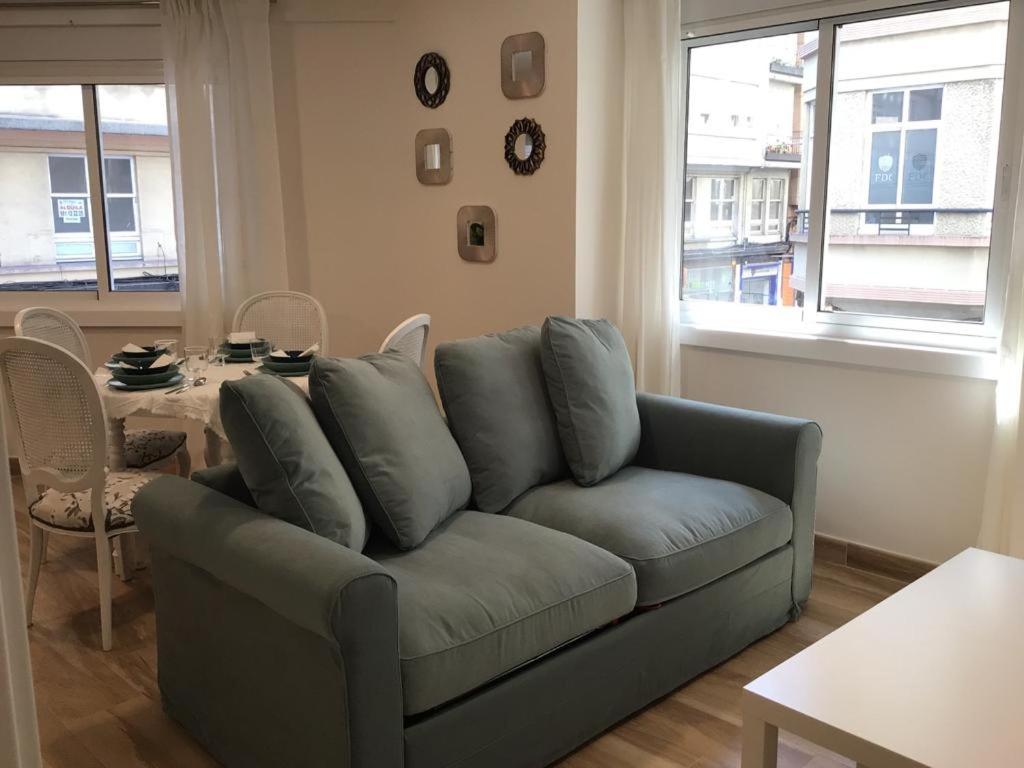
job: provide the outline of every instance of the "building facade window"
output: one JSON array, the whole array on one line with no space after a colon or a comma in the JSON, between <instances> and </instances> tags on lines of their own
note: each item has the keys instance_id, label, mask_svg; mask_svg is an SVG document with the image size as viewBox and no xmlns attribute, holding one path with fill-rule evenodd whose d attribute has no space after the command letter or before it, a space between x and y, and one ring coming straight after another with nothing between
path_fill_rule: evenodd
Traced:
<instances>
[{"instance_id":1,"label":"building facade window","mask_svg":"<svg viewBox=\"0 0 1024 768\"><path fill-rule=\"evenodd\" d=\"M736 178L712 178L711 182L710 207L710 221L722 224L731 224L734 218L736 201Z\"/></svg>"}]
</instances>

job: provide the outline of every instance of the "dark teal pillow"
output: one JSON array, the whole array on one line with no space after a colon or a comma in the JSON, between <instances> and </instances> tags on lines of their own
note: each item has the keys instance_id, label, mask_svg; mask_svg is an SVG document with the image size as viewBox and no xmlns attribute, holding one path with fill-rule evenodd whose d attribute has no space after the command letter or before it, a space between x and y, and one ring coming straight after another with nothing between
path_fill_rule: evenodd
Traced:
<instances>
[{"instance_id":1,"label":"dark teal pillow","mask_svg":"<svg viewBox=\"0 0 1024 768\"><path fill-rule=\"evenodd\" d=\"M382 353L354 359L315 359L310 374L310 397L321 426L349 474L368 515L398 548L409 549L418 546L437 525L467 504L471 492L470 479L466 464L437 406L434 396L418 365L400 353Z\"/></svg>"},{"instance_id":2,"label":"dark teal pillow","mask_svg":"<svg viewBox=\"0 0 1024 768\"><path fill-rule=\"evenodd\" d=\"M623 337L617 328L607 320L584 320L561 317L548 317L542 328L542 360L549 393L555 412L562 446L572 474L578 483L585 486L596 484L633 460L639 447L640 429L633 370Z\"/></svg>"},{"instance_id":3,"label":"dark teal pillow","mask_svg":"<svg viewBox=\"0 0 1024 768\"><path fill-rule=\"evenodd\" d=\"M293 384L273 375L257 375L223 383L220 392L220 412L225 431L234 451L239 470L258 509L267 514L294 524L357 551L362 551L368 537L368 526L358 497L346 472L321 429L305 394Z\"/></svg>"},{"instance_id":4,"label":"dark teal pillow","mask_svg":"<svg viewBox=\"0 0 1024 768\"><path fill-rule=\"evenodd\" d=\"M439 393L452 431L464 455L472 480L474 507L482 512L500 512L520 495L535 486L561 479L568 474L541 362L541 335L539 327L532 326L439 345L435 351L434 364Z\"/></svg>"}]
</instances>

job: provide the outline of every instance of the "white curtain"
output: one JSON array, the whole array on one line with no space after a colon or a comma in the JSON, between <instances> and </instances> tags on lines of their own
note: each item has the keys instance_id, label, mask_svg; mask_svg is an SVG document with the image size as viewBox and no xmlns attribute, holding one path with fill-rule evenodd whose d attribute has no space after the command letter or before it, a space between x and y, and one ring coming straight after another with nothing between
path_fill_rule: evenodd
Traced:
<instances>
[{"instance_id":1,"label":"white curtain","mask_svg":"<svg viewBox=\"0 0 1024 768\"><path fill-rule=\"evenodd\" d=\"M1024 305L1024 145L1018 145L1016 166L1016 204L1010 244L1010 264L1007 286L1004 324L1000 342L1000 370L996 393L996 418L989 465L982 521L978 545L993 551L1024 557L1024 417ZM1024 125L1024 99L1019 99L1015 125Z\"/></svg>"},{"instance_id":2,"label":"white curtain","mask_svg":"<svg viewBox=\"0 0 1024 768\"><path fill-rule=\"evenodd\" d=\"M287 287L287 269L269 40L269 0L161 0L161 9L173 155L175 165L179 260L181 267L186 343L203 344L228 329L236 306L252 293Z\"/></svg>"},{"instance_id":3,"label":"white curtain","mask_svg":"<svg viewBox=\"0 0 1024 768\"><path fill-rule=\"evenodd\" d=\"M676 395L679 377L677 332L680 283L680 228L682 189L680 162L680 87L681 25L679 0L624 0L624 124L622 293L618 323L633 355L638 390Z\"/></svg>"}]
</instances>

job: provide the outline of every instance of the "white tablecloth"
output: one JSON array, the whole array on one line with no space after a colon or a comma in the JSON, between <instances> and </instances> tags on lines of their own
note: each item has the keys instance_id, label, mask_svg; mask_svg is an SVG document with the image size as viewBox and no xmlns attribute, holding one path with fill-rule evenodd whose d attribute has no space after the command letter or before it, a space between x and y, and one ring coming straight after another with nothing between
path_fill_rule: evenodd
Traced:
<instances>
[{"instance_id":1,"label":"white tablecloth","mask_svg":"<svg viewBox=\"0 0 1024 768\"><path fill-rule=\"evenodd\" d=\"M213 430L221 439L226 439L219 411L219 392L221 382L243 378L245 370L254 370L256 366L252 364L227 364L223 366L209 366L203 374L207 379L207 383L176 394L168 394L168 389L159 389L136 391L119 391L108 387L105 383L111 379L109 370L104 367L99 368L94 375L99 387L108 419L122 420L130 416L164 416L172 418L197 420ZM292 377L288 379L308 393L308 377Z\"/></svg>"}]
</instances>

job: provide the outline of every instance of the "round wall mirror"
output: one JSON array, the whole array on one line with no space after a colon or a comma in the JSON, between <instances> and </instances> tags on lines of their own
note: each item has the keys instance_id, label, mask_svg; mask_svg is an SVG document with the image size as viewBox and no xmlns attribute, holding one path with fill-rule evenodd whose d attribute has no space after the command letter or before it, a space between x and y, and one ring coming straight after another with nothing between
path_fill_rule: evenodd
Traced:
<instances>
[{"instance_id":1,"label":"round wall mirror","mask_svg":"<svg viewBox=\"0 0 1024 768\"><path fill-rule=\"evenodd\" d=\"M427 92L432 95L437 92L439 85L439 78L437 70L435 67L431 67L425 72L424 82Z\"/></svg>"},{"instance_id":2,"label":"round wall mirror","mask_svg":"<svg viewBox=\"0 0 1024 768\"><path fill-rule=\"evenodd\" d=\"M414 71L414 87L417 97L423 105L429 108L436 108L446 101L450 86L450 73L445 59L434 51L423 55L419 60Z\"/></svg>"},{"instance_id":3,"label":"round wall mirror","mask_svg":"<svg viewBox=\"0 0 1024 768\"><path fill-rule=\"evenodd\" d=\"M505 137L505 158L509 166L518 175L531 175L539 168L545 158L546 144L545 135L540 125L535 121L529 118L522 118L515 121L509 129Z\"/></svg>"},{"instance_id":4,"label":"round wall mirror","mask_svg":"<svg viewBox=\"0 0 1024 768\"><path fill-rule=\"evenodd\" d=\"M519 160L527 160L533 152L533 146L532 139L527 133L517 135L515 142L514 149L516 155Z\"/></svg>"}]
</instances>

